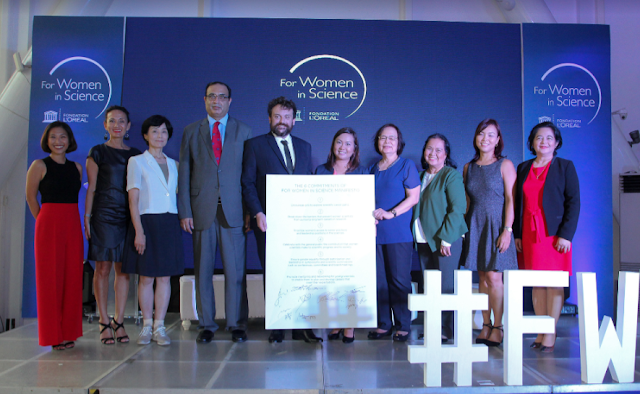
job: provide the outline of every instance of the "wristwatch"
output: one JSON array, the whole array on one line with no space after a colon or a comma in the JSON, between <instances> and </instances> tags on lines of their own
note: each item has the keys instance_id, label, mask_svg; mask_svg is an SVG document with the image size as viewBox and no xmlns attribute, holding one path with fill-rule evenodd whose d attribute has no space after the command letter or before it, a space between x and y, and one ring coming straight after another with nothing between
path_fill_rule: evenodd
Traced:
<instances>
[{"instance_id":1,"label":"wristwatch","mask_svg":"<svg viewBox=\"0 0 640 394\"><path fill-rule=\"evenodd\" d=\"M397 216L397 213L395 209L394 209L390 212L393 214L394 218Z\"/></svg>"},{"instance_id":2,"label":"wristwatch","mask_svg":"<svg viewBox=\"0 0 640 394\"><path fill-rule=\"evenodd\" d=\"M506 226L503 228L509 232L512 232L512 230L513 232L512 227L506 227Z\"/></svg>"}]
</instances>

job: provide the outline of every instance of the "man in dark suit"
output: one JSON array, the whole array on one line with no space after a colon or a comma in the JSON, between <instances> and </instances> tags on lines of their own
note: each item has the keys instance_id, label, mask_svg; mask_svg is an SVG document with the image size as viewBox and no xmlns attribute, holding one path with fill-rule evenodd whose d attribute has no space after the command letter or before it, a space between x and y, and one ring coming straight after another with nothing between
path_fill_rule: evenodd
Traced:
<instances>
[{"instance_id":1,"label":"man in dark suit","mask_svg":"<svg viewBox=\"0 0 640 394\"><path fill-rule=\"evenodd\" d=\"M245 203L251 218L251 226L255 235L259 257L266 274L265 257L265 247L267 226L266 207L266 174L286 174L307 175L312 174L311 151L311 145L307 142L290 134L295 122L295 118L297 110L294 102L283 97L279 97L270 101L268 108L270 132L247 141L245 146L242 175L242 190ZM293 330L293 339L309 342L323 341L314 335L313 330ZM284 330L275 330L270 334L269 342L281 342L284 338Z\"/></svg>"},{"instance_id":2,"label":"man in dark suit","mask_svg":"<svg viewBox=\"0 0 640 394\"><path fill-rule=\"evenodd\" d=\"M232 100L229 86L221 82L211 82L206 87L204 101L208 117L187 126L184 130L180 153L178 204L181 227L186 231L193 234L194 266L195 270L197 311L202 329L195 341L206 344L211 341L218 326L215 322L215 300L212 280L217 245L220 249L225 277L225 306L227 329L232 331L232 341L237 342L247 341L246 330L248 315L248 305L246 291L246 268L245 251L246 239L243 229L243 210L241 186L240 182L244 144L252 135L251 129L239 120L228 116L229 107Z\"/></svg>"}]
</instances>

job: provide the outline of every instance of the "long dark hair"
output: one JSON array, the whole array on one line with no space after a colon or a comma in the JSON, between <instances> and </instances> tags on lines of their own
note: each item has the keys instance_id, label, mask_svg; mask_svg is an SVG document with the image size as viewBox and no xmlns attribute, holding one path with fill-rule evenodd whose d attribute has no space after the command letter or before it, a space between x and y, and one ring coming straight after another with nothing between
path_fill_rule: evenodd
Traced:
<instances>
[{"instance_id":1,"label":"long dark hair","mask_svg":"<svg viewBox=\"0 0 640 394\"><path fill-rule=\"evenodd\" d=\"M497 129L497 135L499 139L494 150L494 155L496 159L500 159L504 157L502 153L504 146L501 130L499 125L497 121L490 118L486 118L479 123L476 129L473 139L473 145L475 152L475 154L471 162L476 162L480 157L480 153L479 149L476 144L476 139L479 134L489 126L492 125Z\"/></svg>"},{"instance_id":2,"label":"long dark hair","mask_svg":"<svg viewBox=\"0 0 640 394\"><path fill-rule=\"evenodd\" d=\"M425 151L429 141L432 139L440 139L444 142L445 148L445 152L447 155L444 165L451 167L455 169L458 168L456 162L452 159L451 154L451 149L450 144L447 138L443 135L439 133L434 133L427 138L424 144L422 152L421 163L424 170L427 170L429 167L429 165L425 158Z\"/></svg>"},{"instance_id":3,"label":"long dark hair","mask_svg":"<svg viewBox=\"0 0 640 394\"><path fill-rule=\"evenodd\" d=\"M338 137L343 134L349 134L353 136L354 140L354 151L350 158L347 170L348 173L354 170L359 167L360 162L359 155L359 147L357 135L353 129L349 127L344 127L336 132L334 136L331 144L330 153L328 156L327 161L331 166L333 168L336 162L336 157L334 153L334 148L335 142Z\"/></svg>"}]
</instances>

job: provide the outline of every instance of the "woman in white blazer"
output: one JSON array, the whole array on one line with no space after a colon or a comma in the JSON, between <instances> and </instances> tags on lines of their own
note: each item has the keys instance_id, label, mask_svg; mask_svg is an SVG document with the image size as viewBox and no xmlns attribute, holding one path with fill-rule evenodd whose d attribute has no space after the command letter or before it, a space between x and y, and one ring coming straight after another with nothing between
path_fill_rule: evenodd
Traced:
<instances>
[{"instance_id":1,"label":"woman in white blazer","mask_svg":"<svg viewBox=\"0 0 640 394\"><path fill-rule=\"evenodd\" d=\"M164 321L171 293L170 276L183 274L184 269L181 232L179 224L176 196L178 177L176 161L163 154L163 149L172 135L173 129L168 119L160 115L153 115L142 123L142 135L149 147L143 154L131 157L128 164L127 183L131 221L125 246L122 272L139 274L139 302L143 317L143 325L137 343L141 345L149 344L152 340L163 346L170 345L170 340L165 331ZM156 282L155 294L152 285ZM155 317L153 314L155 300Z\"/></svg>"}]
</instances>

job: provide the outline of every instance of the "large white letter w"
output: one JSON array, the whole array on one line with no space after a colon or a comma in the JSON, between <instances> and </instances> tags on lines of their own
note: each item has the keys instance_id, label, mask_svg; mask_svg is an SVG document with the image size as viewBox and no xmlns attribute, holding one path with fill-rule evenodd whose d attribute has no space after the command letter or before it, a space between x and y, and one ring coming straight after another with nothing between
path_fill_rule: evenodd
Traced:
<instances>
[{"instance_id":1,"label":"large white letter w","mask_svg":"<svg viewBox=\"0 0 640 394\"><path fill-rule=\"evenodd\" d=\"M606 370L610 369L613 380L622 383L629 383L634 382L635 357L640 274L637 272L620 272L618 284L617 331L610 317L604 316L601 327L598 332L598 316L596 278L595 273L577 273L579 313L579 326L581 369L581 380L586 383L602 383Z\"/></svg>"}]
</instances>

